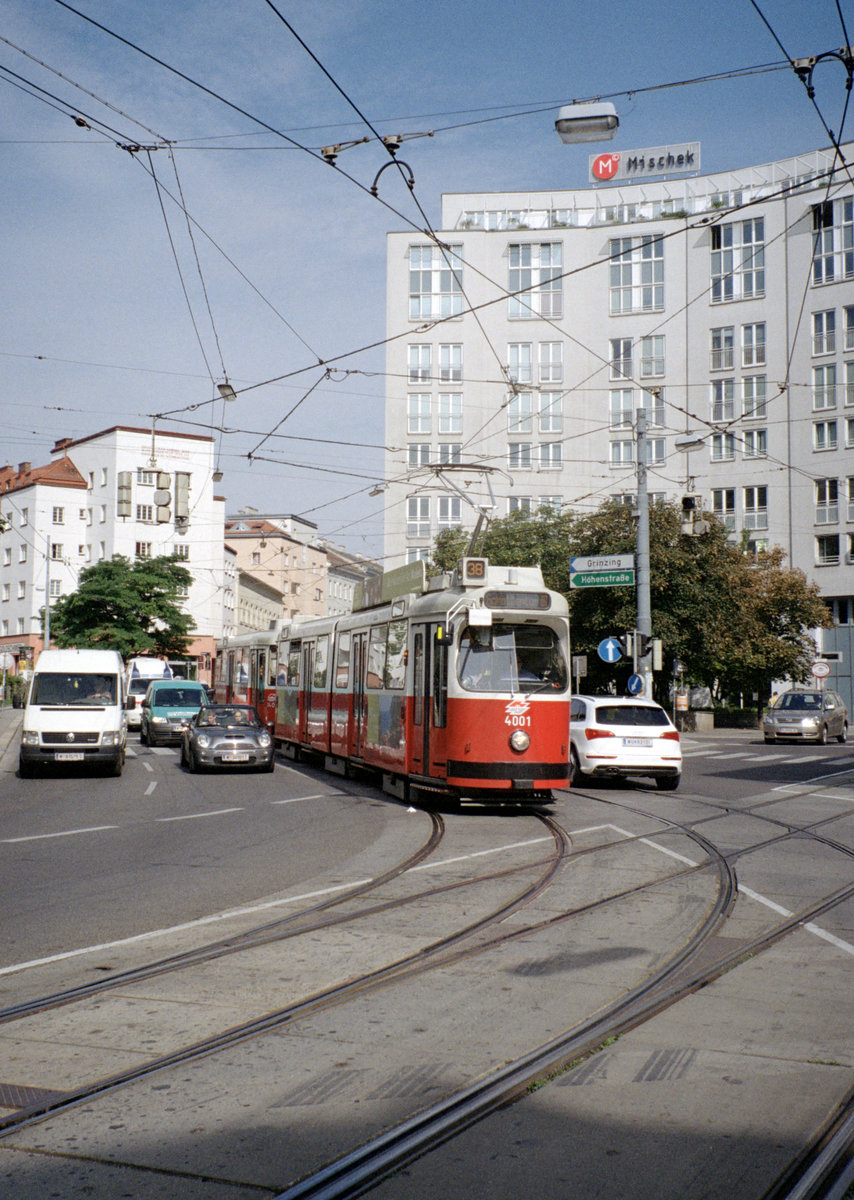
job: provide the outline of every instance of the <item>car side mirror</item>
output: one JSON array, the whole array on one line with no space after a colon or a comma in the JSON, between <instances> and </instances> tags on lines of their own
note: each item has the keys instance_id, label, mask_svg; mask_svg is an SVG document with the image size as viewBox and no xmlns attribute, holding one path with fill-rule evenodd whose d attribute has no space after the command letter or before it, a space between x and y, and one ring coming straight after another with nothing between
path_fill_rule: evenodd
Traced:
<instances>
[{"instance_id":1,"label":"car side mirror","mask_svg":"<svg viewBox=\"0 0 854 1200\"><path fill-rule=\"evenodd\" d=\"M136 709L136 696L130 694L127 698L125 708L129 711Z\"/></svg>"}]
</instances>

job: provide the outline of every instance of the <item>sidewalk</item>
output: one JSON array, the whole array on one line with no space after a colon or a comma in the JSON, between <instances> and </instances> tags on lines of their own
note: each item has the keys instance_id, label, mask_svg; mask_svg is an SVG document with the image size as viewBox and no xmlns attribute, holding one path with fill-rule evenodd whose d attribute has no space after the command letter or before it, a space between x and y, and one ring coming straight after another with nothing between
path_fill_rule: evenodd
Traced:
<instances>
[{"instance_id":1,"label":"sidewalk","mask_svg":"<svg viewBox=\"0 0 854 1200\"><path fill-rule=\"evenodd\" d=\"M17 758L18 740L23 719L24 712L23 708L17 709L5 704L0 709L0 767L8 752L10 760L14 762L13 771L17 766Z\"/></svg>"}]
</instances>

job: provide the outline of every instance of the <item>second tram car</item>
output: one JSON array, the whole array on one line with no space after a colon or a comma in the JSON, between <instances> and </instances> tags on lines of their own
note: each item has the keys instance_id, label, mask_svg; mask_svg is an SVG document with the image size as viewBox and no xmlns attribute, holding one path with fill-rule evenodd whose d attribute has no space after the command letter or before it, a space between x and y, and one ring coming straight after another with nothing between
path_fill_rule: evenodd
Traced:
<instances>
[{"instance_id":1,"label":"second tram car","mask_svg":"<svg viewBox=\"0 0 854 1200\"><path fill-rule=\"evenodd\" d=\"M481 558L465 558L455 572L427 581L423 562L408 565L377 580L379 594L367 597L359 610L345 616L303 620L280 627L275 648L257 641L244 646L249 702L255 702L265 717L275 696L274 729L277 741L290 757L315 756L334 772L366 767L381 775L383 789L402 800L418 794L489 801L542 802L568 783L569 703L568 609L564 596L545 588L540 568L498 567ZM239 659L238 637L223 644L224 654L235 651L235 670ZM265 707L252 700L255 685ZM275 689L268 685L275 671Z\"/></svg>"},{"instance_id":2,"label":"second tram car","mask_svg":"<svg viewBox=\"0 0 854 1200\"><path fill-rule=\"evenodd\" d=\"M271 726L275 723L277 704L276 689L278 640L283 622L277 622L270 630L224 637L217 645L214 679L214 694L216 703L240 703L253 705L265 723Z\"/></svg>"}]
</instances>

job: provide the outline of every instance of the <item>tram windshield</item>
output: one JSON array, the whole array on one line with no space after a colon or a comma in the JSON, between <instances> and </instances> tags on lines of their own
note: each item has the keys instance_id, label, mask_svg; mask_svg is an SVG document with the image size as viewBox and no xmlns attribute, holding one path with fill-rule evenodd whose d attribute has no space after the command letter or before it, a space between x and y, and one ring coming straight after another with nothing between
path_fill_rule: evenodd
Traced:
<instances>
[{"instance_id":1,"label":"tram windshield","mask_svg":"<svg viewBox=\"0 0 854 1200\"><path fill-rule=\"evenodd\" d=\"M566 691L568 678L567 667L557 633L546 626L534 625L496 624L490 627L466 627L461 634L458 662L459 681L465 689L478 692L511 691L517 692Z\"/></svg>"}]
</instances>

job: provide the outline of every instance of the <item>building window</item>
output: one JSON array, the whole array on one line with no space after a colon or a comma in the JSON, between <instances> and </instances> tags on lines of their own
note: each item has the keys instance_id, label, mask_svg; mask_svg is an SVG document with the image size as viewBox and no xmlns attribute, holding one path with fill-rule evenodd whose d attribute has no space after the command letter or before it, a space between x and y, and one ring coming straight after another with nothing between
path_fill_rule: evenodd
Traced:
<instances>
[{"instance_id":1,"label":"building window","mask_svg":"<svg viewBox=\"0 0 854 1200\"><path fill-rule=\"evenodd\" d=\"M18 581L17 597L20 601L26 598L26 581L20 580L22 581Z\"/></svg>"},{"instance_id":2,"label":"building window","mask_svg":"<svg viewBox=\"0 0 854 1200\"><path fill-rule=\"evenodd\" d=\"M836 347L836 333L835 310L828 310L813 313L813 328L812 351L813 356L835 353Z\"/></svg>"},{"instance_id":3,"label":"building window","mask_svg":"<svg viewBox=\"0 0 854 1200\"><path fill-rule=\"evenodd\" d=\"M628 338L610 339L610 379L615 380L624 378L630 379L633 373L632 360L632 340Z\"/></svg>"},{"instance_id":4,"label":"building window","mask_svg":"<svg viewBox=\"0 0 854 1200\"><path fill-rule=\"evenodd\" d=\"M840 560L840 538L838 533L829 535L819 535L815 537L816 553L816 566L838 565Z\"/></svg>"},{"instance_id":5,"label":"building window","mask_svg":"<svg viewBox=\"0 0 854 1200\"><path fill-rule=\"evenodd\" d=\"M11 547L5 546L3 549L3 566L11 566Z\"/></svg>"},{"instance_id":6,"label":"building window","mask_svg":"<svg viewBox=\"0 0 854 1200\"><path fill-rule=\"evenodd\" d=\"M431 355L432 347L428 344L409 344L408 349L408 382L428 382L431 377Z\"/></svg>"},{"instance_id":7,"label":"building window","mask_svg":"<svg viewBox=\"0 0 854 1200\"><path fill-rule=\"evenodd\" d=\"M766 327L764 323L742 325L742 366L746 368L764 366L766 362Z\"/></svg>"},{"instance_id":8,"label":"building window","mask_svg":"<svg viewBox=\"0 0 854 1200\"><path fill-rule=\"evenodd\" d=\"M21 544L19 547L19 562L22 563L27 561L28 555L28 548L26 544Z\"/></svg>"},{"instance_id":9,"label":"building window","mask_svg":"<svg viewBox=\"0 0 854 1200\"><path fill-rule=\"evenodd\" d=\"M509 305L509 317L514 318L541 317L552 319L561 318L563 314L562 269L562 245L558 243L509 244L509 283L508 290L511 294Z\"/></svg>"},{"instance_id":10,"label":"building window","mask_svg":"<svg viewBox=\"0 0 854 1200\"><path fill-rule=\"evenodd\" d=\"M766 419L767 380L763 374L757 376L745 376L742 380L743 415L747 419Z\"/></svg>"},{"instance_id":11,"label":"building window","mask_svg":"<svg viewBox=\"0 0 854 1200\"><path fill-rule=\"evenodd\" d=\"M563 500L562 496L556 495L547 495L539 497L538 503L540 508L548 509L554 512L560 512L563 505Z\"/></svg>"},{"instance_id":12,"label":"building window","mask_svg":"<svg viewBox=\"0 0 854 1200\"><path fill-rule=\"evenodd\" d=\"M431 448L429 443L415 443L408 446L407 461L407 466L411 469L429 465L430 461L430 450Z\"/></svg>"},{"instance_id":13,"label":"building window","mask_svg":"<svg viewBox=\"0 0 854 1200\"><path fill-rule=\"evenodd\" d=\"M172 553L175 558L185 561L189 560L190 556L190 548L188 544L184 543L175 546Z\"/></svg>"},{"instance_id":14,"label":"building window","mask_svg":"<svg viewBox=\"0 0 854 1200\"><path fill-rule=\"evenodd\" d=\"M439 406L438 429L439 434L458 434L462 432L462 393L447 393L438 395Z\"/></svg>"},{"instance_id":15,"label":"building window","mask_svg":"<svg viewBox=\"0 0 854 1200\"><path fill-rule=\"evenodd\" d=\"M438 497L437 523L438 529L446 529L457 527L461 524L461 499L457 497Z\"/></svg>"},{"instance_id":16,"label":"building window","mask_svg":"<svg viewBox=\"0 0 854 1200\"><path fill-rule=\"evenodd\" d=\"M817 411L836 407L836 386L837 380L835 363L826 365L813 367L813 409Z\"/></svg>"},{"instance_id":17,"label":"building window","mask_svg":"<svg viewBox=\"0 0 854 1200\"><path fill-rule=\"evenodd\" d=\"M49 591L51 599L58 598L62 595L61 581L51 578L49 586Z\"/></svg>"},{"instance_id":18,"label":"building window","mask_svg":"<svg viewBox=\"0 0 854 1200\"><path fill-rule=\"evenodd\" d=\"M643 403L647 416L648 427L663 427L665 422L664 388L657 388L643 393Z\"/></svg>"},{"instance_id":19,"label":"building window","mask_svg":"<svg viewBox=\"0 0 854 1200\"><path fill-rule=\"evenodd\" d=\"M744 527L748 530L768 529L767 499L767 486L751 486L744 489Z\"/></svg>"},{"instance_id":20,"label":"building window","mask_svg":"<svg viewBox=\"0 0 854 1200\"><path fill-rule=\"evenodd\" d=\"M837 449L837 420L815 422L813 426L813 449L817 451L832 450Z\"/></svg>"},{"instance_id":21,"label":"building window","mask_svg":"<svg viewBox=\"0 0 854 1200\"><path fill-rule=\"evenodd\" d=\"M846 353L854 350L854 306L846 306L843 310L844 324L843 345L843 349Z\"/></svg>"},{"instance_id":22,"label":"building window","mask_svg":"<svg viewBox=\"0 0 854 1200\"><path fill-rule=\"evenodd\" d=\"M508 371L510 379L517 383L532 383L532 343L511 343L508 347Z\"/></svg>"},{"instance_id":23,"label":"building window","mask_svg":"<svg viewBox=\"0 0 854 1200\"><path fill-rule=\"evenodd\" d=\"M664 272L663 241L660 236L647 236L640 238L627 238L611 239L609 244L610 264L610 314L615 315L636 312L661 311L664 306Z\"/></svg>"},{"instance_id":24,"label":"building window","mask_svg":"<svg viewBox=\"0 0 854 1200\"><path fill-rule=\"evenodd\" d=\"M854 197L840 200L823 202L813 206L813 285L819 285L854 277Z\"/></svg>"},{"instance_id":25,"label":"building window","mask_svg":"<svg viewBox=\"0 0 854 1200\"><path fill-rule=\"evenodd\" d=\"M733 434L729 433L719 433L713 435L711 439L711 462L733 461L735 455L735 438Z\"/></svg>"},{"instance_id":26,"label":"building window","mask_svg":"<svg viewBox=\"0 0 854 1200\"><path fill-rule=\"evenodd\" d=\"M439 344L439 379L444 382L451 381L461 381L463 376L462 367L462 344Z\"/></svg>"},{"instance_id":27,"label":"building window","mask_svg":"<svg viewBox=\"0 0 854 1200\"><path fill-rule=\"evenodd\" d=\"M532 447L530 443L510 443L508 447L508 468L516 470L528 470L532 468Z\"/></svg>"},{"instance_id":28,"label":"building window","mask_svg":"<svg viewBox=\"0 0 854 1200\"><path fill-rule=\"evenodd\" d=\"M427 547L408 547L406 553L406 560L407 564L419 561L424 561L426 562L430 560L430 549Z\"/></svg>"},{"instance_id":29,"label":"building window","mask_svg":"<svg viewBox=\"0 0 854 1200\"><path fill-rule=\"evenodd\" d=\"M623 439L610 442L609 455L609 462L612 467L631 467L634 463L634 454L633 452L634 444L632 440Z\"/></svg>"},{"instance_id":30,"label":"building window","mask_svg":"<svg viewBox=\"0 0 854 1200\"><path fill-rule=\"evenodd\" d=\"M767 429L752 429L744 432L744 458L766 457L767 453Z\"/></svg>"},{"instance_id":31,"label":"building window","mask_svg":"<svg viewBox=\"0 0 854 1200\"><path fill-rule=\"evenodd\" d=\"M430 537L430 504L429 497L419 496L415 496L407 498L407 537Z\"/></svg>"},{"instance_id":32,"label":"building window","mask_svg":"<svg viewBox=\"0 0 854 1200\"><path fill-rule=\"evenodd\" d=\"M101 505L100 508L99 519L100 523L106 523L107 519L107 505Z\"/></svg>"},{"instance_id":33,"label":"building window","mask_svg":"<svg viewBox=\"0 0 854 1200\"><path fill-rule=\"evenodd\" d=\"M846 421L846 448L850 448L854 447L854 418L848 418Z\"/></svg>"},{"instance_id":34,"label":"building window","mask_svg":"<svg viewBox=\"0 0 854 1200\"><path fill-rule=\"evenodd\" d=\"M563 381L563 342L541 342L538 347L539 379L540 383L558 383Z\"/></svg>"},{"instance_id":35,"label":"building window","mask_svg":"<svg viewBox=\"0 0 854 1200\"><path fill-rule=\"evenodd\" d=\"M63 560L63 545L58 543L52 542L54 543L49 543L50 549L50 558L53 560Z\"/></svg>"},{"instance_id":36,"label":"building window","mask_svg":"<svg viewBox=\"0 0 854 1200\"><path fill-rule=\"evenodd\" d=\"M137 486L154 486L156 481L155 471L142 468L137 468L136 477Z\"/></svg>"},{"instance_id":37,"label":"building window","mask_svg":"<svg viewBox=\"0 0 854 1200\"><path fill-rule=\"evenodd\" d=\"M665 374L665 341L664 336L656 335L641 338L640 346L641 352L640 374L642 378L661 376Z\"/></svg>"},{"instance_id":38,"label":"building window","mask_svg":"<svg viewBox=\"0 0 854 1200\"><path fill-rule=\"evenodd\" d=\"M531 497L527 496L513 496L508 498L508 513L520 512L529 514L533 512L533 502Z\"/></svg>"},{"instance_id":39,"label":"building window","mask_svg":"<svg viewBox=\"0 0 854 1200\"><path fill-rule=\"evenodd\" d=\"M409 315L412 320L433 319L460 315L462 311L462 264L459 257L462 251L462 245L452 245L443 250L434 245L410 246L409 253Z\"/></svg>"},{"instance_id":40,"label":"building window","mask_svg":"<svg viewBox=\"0 0 854 1200\"><path fill-rule=\"evenodd\" d=\"M106 487L108 483L108 468L102 467L100 474L100 479L101 487Z\"/></svg>"},{"instance_id":41,"label":"building window","mask_svg":"<svg viewBox=\"0 0 854 1200\"><path fill-rule=\"evenodd\" d=\"M462 459L461 453L462 447L460 443L441 443L438 449L438 460L440 464L457 464L461 463Z\"/></svg>"},{"instance_id":42,"label":"building window","mask_svg":"<svg viewBox=\"0 0 854 1200\"><path fill-rule=\"evenodd\" d=\"M532 397L531 393L523 392L514 394L510 399L507 406L508 418L508 431L511 435L531 433L533 428L533 418Z\"/></svg>"},{"instance_id":43,"label":"building window","mask_svg":"<svg viewBox=\"0 0 854 1200\"><path fill-rule=\"evenodd\" d=\"M558 392L542 392L540 396L539 429L540 433L561 433L563 428L563 394Z\"/></svg>"},{"instance_id":44,"label":"building window","mask_svg":"<svg viewBox=\"0 0 854 1200\"><path fill-rule=\"evenodd\" d=\"M764 218L754 219L711 227L711 303L715 303L752 298L764 295L765 286L764 273Z\"/></svg>"},{"instance_id":45,"label":"building window","mask_svg":"<svg viewBox=\"0 0 854 1200\"><path fill-rule=\"evenodd\" d=\"M55 525L60 525L64 524L64 507L53 507L52 512L52 523Z\"/></svg>"},{"instance_id":46,"label":"building window","mask_svg":"<svg viewBox=\"0 0 854 1200\"><path fill-rule=\"evenodd\" d=\"M610 426L611 430L622 429L631 429L633 418L633 394L632 389L613 389L610 393Z\"/></svg>"},{"instance_id":47,"label":"building window","mask_svg":"<svg viewBox=\"0 0 854 1200\"><path fill-rule=\"evenodd\" d=\"M11 585L7 582L2 585L2 602L10 602L10 593Z\"/></svg>"},{"instance_id":48,"label":"building window","mask_svg":"<svg viewBox=\"0 0 854 1200\"><path fill-rule=\"evenodd\" d=\"M711 330L711 370L715 371L732 369L734 364L734 326L715 328Z\"/></svg>"},{"instance_id":49,"label":"building window","mask_svg":"<svg viewBox=\"0 0 854 1200\"><path fill-rule=\"evenodd\" d=\"M712 503L714 516L724 525L727 532L733 532L735 528L735 489L714 489L712 493Z\"/></svg>"},{"instance_id":50,"label":"building window","mask_svg":"<svg viewBox=\"0 0 854 1200\"><path fill-rule=\"evenodd\" d=\"M152 544L149 542L136 542L135 549L135 556L140 559L145 558L150 558L152 555Z\"/></svg>"},{"instance_id":51,"label":"building window","mask_svg":"<svg viewBox=\"0 0 854 1200\"><path fill-rule=\"evenodd\" d=\"M716 423L731 422L735 416L734 396L735 392L735 382L732 378L713 380L711 386L712 391L711 402L711 421Z\"/></svg>"},{"instance_id":52,"label":"building window","mask_svg":"<svg viewBox=\"0 0 854 1200\"><path fill-rule=\"evenodd\" d=\"M646 459L648 465L661 465L665 460L665 438L648 438L646 441Z\"/></svg>"},{"instance_id":53,"label":"building window","mask_svg":"<svg viewBox=\"0 0 854 1200\"><path fill-rule=\"evenodd\" d=\"M407 399L407 433L412 434L429 434L431 430L431 398L429 394L410 394Z\"/></svg>"},{"instance_id":54,"label":"building window","mask_svg":"<svg viewBox=\"0 0 854 1200\"><path fill-rule=\"evenodd\" d=\"M854 362L847 362L845 365L845 382L844 405L849 406L854 405Z\"/></svg>"},{"instance_id":55,"label":"building window","mask_svg":"<svg viewBox=\"0 0 854 1200\"><path fill-rule=\"evenodd\" d=\"M562 451L563 447L561 442L542 443L539 448L539 468L544 471L549 470L557 470L561 469L563 464Z\"/></svg>"},{"instance_id":56,"label":"building window","mask_svg":"<svg viewBox=\"0 0 854 1200\"><path fill-rule=\"evenodd\" d=\"M145 523L152 523L154 520L154 505L136 505L136 517L137 521Z\"/></svg>"},{"instance_id":57,"label":"building window","mask_svg":"<svg viewBox=\"0 0 854 1200\"><path fill-rule=\"evenodd\" d=\"M815 524L837 523L839 519L839 482L837 478L815 479Z\"/></svg>"},{"instance_id":58,"label":"building window","mask_svg":"<svg viewBox=\"0 0 854 1200\"><path fill-rule=\"evenodd\" d=\"M260 566L261 560L261 556L260 551L253 551L251 554L251 566Z\"/></svg>"},{"instance_id":59,"label":"building window","mask_svg":"<svg viewBox=\"0 0 854 1200\"><path fill-rule=\"evenodd\" d=\"M848 477L847 484L847 517L848 521L854 520L854 477Z\"/></svg>"}]
</instances>

